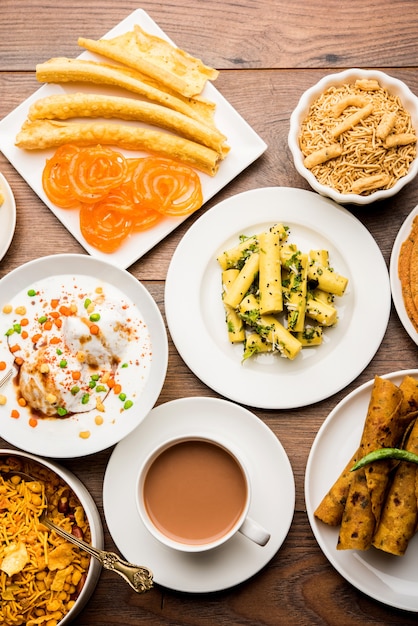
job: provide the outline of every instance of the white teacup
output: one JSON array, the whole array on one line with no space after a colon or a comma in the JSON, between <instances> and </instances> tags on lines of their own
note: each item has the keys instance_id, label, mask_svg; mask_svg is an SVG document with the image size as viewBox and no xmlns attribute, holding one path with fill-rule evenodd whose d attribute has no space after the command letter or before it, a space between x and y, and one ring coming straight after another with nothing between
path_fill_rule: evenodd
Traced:
<instances>
[{"instance_id":1,"label":"white teacup","mask_svg":"<svg viewBox=\"0 0 418 626\"><path fill-rule=\"evenodd\" d=\"M230 446L217 439L197 435L178 438L166 441L151 453L143 464L138 475L136 495L137 505L142 521L151 534L165 546L187 552L200 552L220 546L238 532L263 547L270 538L270 533L248 516L251 498L251 484L244 464Z\"/></svg>"}]
</instances>

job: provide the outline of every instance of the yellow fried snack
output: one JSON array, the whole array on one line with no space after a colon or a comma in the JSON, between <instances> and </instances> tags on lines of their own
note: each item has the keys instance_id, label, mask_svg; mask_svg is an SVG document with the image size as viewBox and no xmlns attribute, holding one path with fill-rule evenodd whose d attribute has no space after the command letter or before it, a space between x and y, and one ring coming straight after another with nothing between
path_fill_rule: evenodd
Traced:
<instances>
[{"instance_id":1,"label":"yellow fried snack","mask_svg":"<svg viewBox=\"0 0 418 626\"><path fill-rule=\"evenodd\" d=\"M45 120L36 120L32 122L26 120L16 138L15 145L20 148L30 150L39 150L55 147L69 143L73 143L80 146L97 145L112 145L128 150L143 151L179 160L212 176L216 174L219 167L220 157L219 153L198 143L161 131L109 122L64 122Z\"/></svg>"},{"instance_id":2,"label":"yellow fried snack","mask_svg":"<svg viewBox=\"0 0 418 626\"><path fill-rule=\"evenodd\" d=\"M154 80L132 69L110 64L87 60L62 57L56 57L36 66L36 79L42 83L66 83L78 82L114 86L134 93L151 101L162 105L209 125L213 125L213 120L215 108L215 104L209 100L198 98L187 98L159 84Z\"/></svg>"},{"instance_id":3,"label":"yellow fried snack","mask_svg":"<svg viewBox=\"0 0 418 626\"><path fill-rule=\"evenodd\" d=\"M77 93L73 94L58 94L45 97L34 102L29 109L28 116L29 120L46 119L55 119L64 120L72 118L117 118L123 120L130 120L139 121L175 132L186 138L211 148L224 157L230 149L225 145L226 137L215 128L207 126L180 113L163 106L131 98L95 94Z\"/></svg>"},{"instance_id":4,"label":"yellow fried snack","mask_svg":"<svg viewBox=\"0 0 418 626\"><path fill-rule=\"evenodd\" d=\"M351 469L358 458L358 451L356 451L338 478L315 510L314 514L316 518L331 526L338 526L341 522L352 476L350 472Z\"/></svg>"},{"instance_id":5,"label":"yellow fried snack","mask_svg":"<svg viewBox=\"0 0 418 626\"><path fill-rule=\"evenodd\" d=\"M164 85L187 97L194 96L201 93L207 81L217 79L218 71L205 65L202 61L162 39L146 32L139 26L135 25L134 30L111 39L94 40L81 37L77 40L79 45L90 51L122 63L149 76L156 79Z\"/></svg>"},{"instance_id":6,"label":"yellow fried snack","mask_svg":"<svg viewBox=\"0 0 418 626\"><path fill-rule=\"evenodd\" d=\"M352 549L365 550L370 548L376 525L379 519L390 471L392 465L390 461L372 463L372 464L355 472L350 484L341 524L337 547L338 550ZM394 447L399 441L403 432L398 419L402 400L402 391L389 380L376 376L374 381L365 422L359 448L359 458L380 447Z\"/></svg>"},{"instance_id":7,"label":"yellow fried snack","mask_svg":"<svg viewBox=\"0 0 418 626\"><path fill-rule=\"evenodd\" d=\"M418 509L415 488L417 469L415 464L407 462L401 462L397 468L389 489L379 524L373 538L372 545L386 552L400 556L404 554L407 548L409 541L415 533L418 520ZM405 449L416 454L418 453L418 421L416 421L406 444Z\"/></svg>"},{"instance_id":8,"label":"yellow fried snack","mask_svg":"<svg viewBox=\"0 0 418 626\"><path fill-rule=\"evenodd\" d=\"M385 174L376 174L374 175L370 175L359 178L352 183L352 193L360 194L365 191L369 191L385 187L390 184L391 179L389 175Z\"/></svg>"}]
</instances>

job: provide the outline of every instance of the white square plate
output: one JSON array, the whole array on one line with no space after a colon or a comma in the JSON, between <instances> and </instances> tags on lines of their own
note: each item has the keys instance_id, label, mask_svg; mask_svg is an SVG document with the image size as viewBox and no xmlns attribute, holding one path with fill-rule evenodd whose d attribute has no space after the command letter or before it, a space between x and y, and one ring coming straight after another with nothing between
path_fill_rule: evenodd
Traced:
<instances>
[{"instance_id":1,"label":"white square plate","mask_svg":"<svg viewBox=\"0 0 418 626\"><path fill-rule=\"evenodd\" d=\"M68 83L63 85L48 84L44 85L0 122L0 150L41 199L79 242L90 255L108 261L125 269L145 254L184 221L187 217L164 219L161 223L150 230L135 234L126 241L120 249L110 255L102 253L88 244L80 232L78 210L67 210L58 208L48 200L43 190L41 178L46 159L51 157L55 150L25 151L15 146L15 138L26 118L29 106L39 98L58 93L80 91L80 87ZM216 103L215 122L220 131L224 133L231 149L225 160L221 163L218 173L213 177L200 173L204 204L261 155L268 148L265 143L211 83L206 85L202 96ZM136 10L105 35L106 38L111 38L132 30L134 24L138 24L148 32L171 41L144 10ZM101 93L115 93L126 96L127 92L109 88L101 89ZM79 58L98 60L105 60L87 52L83 52ZM84 86L82 90L94 92L97 88ZM130 152L130 156L140 156L145 153Z\"/></svg>"}]
</instances>

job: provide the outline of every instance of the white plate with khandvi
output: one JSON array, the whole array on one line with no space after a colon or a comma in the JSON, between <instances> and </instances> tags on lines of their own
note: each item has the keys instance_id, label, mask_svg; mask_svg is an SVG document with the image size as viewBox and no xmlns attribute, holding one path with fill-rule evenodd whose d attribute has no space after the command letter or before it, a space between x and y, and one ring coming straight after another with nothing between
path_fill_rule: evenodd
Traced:
<instances>
[{"instance_id":1,"label":"white plate with khandvi","mask_svg":"<svg viewBox=\"0 0 418 626\"><path fill-rule=\"evenodd\" d=\"M121 184L111 189L104 199L109 199L103 210L99 206L91 226L87 209L83 217L81 208L66 208L50 200L56 196L46 193L42 180L47 160L56 162L58 148L49 147L50 142L61 141L56 133L68 137L66 145L75 144L90 148L91 136L99 144L128 159L163 155L173 162L189 158L187 166L198 179L201 202L192 210L197 210L263 153L268 146L211 83L219 72L203 65L203 76L208 72L210 77L207 83L199 84L196 97L185 96L154 77L144 78L142 73L128 65L138 52L133 37L146 34L157 47L156 58L160 60L177 49L175 45L144 10L136 10L98 41L88 39L89 35L80 25L79 36L80 56L72 59L57 56L36 65L36 78L45 84L0 122L0 150L41 199L90 255L126 269L162 240L189 216L174 210L162 219L155 219L150 227L149 215L142 213L139 222L134 214L141 203L130 201L132 228L121 234L121 244L109 251L102 240L110 241L105 229L126 223L126 213L122 206L122 218L110 220L109 213L115 209L115 195L124 197L130 173L128 168ZM99 213L102 217L104 234L100 243L91 231L93 225L96 229ZM121 54L120 60L105 55L111 54L105 42L110 39L116 44L109 44ZM180 185L181 177L174 175L169 195ZM191 75L203 62L193 57ZM179 50L180 59L188 60L191 51ZM83 192L81 206L90 206ZM58 173L47 175L48 179L58 180ZM96 112L100 101L103 105L99 118ZM176 63L181 73L185 66L181 61ZM159 51L164 44L170 48Z\"/></svg>"},{"instance_id":2,"label":"white plate with khandvi","mask_svg":"<svg viewBox=\"0 0 418 626\"><path fill-rule=\"evenodd\" d=\"M391 301L389 278L385 262L374 239L358 219L341 206L312 192L293 188L267 187L242 193L221 202L196 221L183 238L174 254L168 270L165 295L166 316L172 339L186 364L210 388L232 400L248 406L270 409L297 408L325 399L343 388L362 372L377 351L387 327ZM270 291L279 292L280 305L260 302L260 294ZM224 271L233 270L238 283L230 285ZM242 319L244 335L238 340L233 332ZM271 266L280 264L280 275L271 277ZM224 269L229 261L236 258L238 266ZM371 287L377 280L381 287L376 294ZM274 260L274 248L279 248L279 261ZM231 322L230 313L239 314ZM186 290L183 299L178 289ZM269 289L275 280L276 289Z\"/></svg>"}]
</instances>

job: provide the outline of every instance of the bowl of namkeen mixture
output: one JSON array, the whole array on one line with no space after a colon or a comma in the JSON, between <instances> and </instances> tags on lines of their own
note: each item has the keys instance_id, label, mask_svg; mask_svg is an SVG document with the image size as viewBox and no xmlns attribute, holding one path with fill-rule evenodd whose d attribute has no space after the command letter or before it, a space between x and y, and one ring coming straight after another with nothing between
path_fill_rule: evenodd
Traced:
<instances>
[{"instance_id":1,"label":"bowl of namkeen mixture","mask_svg":"<svg viewBox=\"0 0 418 626\"><path fill-rule=\"evenodd\" d=\"M0 453L0 564L1 624L33 626L63 626L70 623L84 606L95 588L101 569L99 562L43 525L39 519L42 510L46 508L48 517L61 527L98 548L103 547L103 528L95 503L83 484L65 468L43 459L20 451L2 449ZM34 480L20 476L17 472L23 472Z\"/></svg>"},{"instance_id":2,"label":"bowl of namkeen mixture","mask_svg":"<svg viewBox=\"0 0 418 626\"><path fill-rule=\"evenodd\" d=\"M417 144L418 116L418 99L403 82L379 71L350 69L339 73L326 76L303 94L296 108L291 115L288 141L296 169L308 182L315 191L339 203L366 204L394 195L418 174Z\"/></svg>"}]
</instances>

